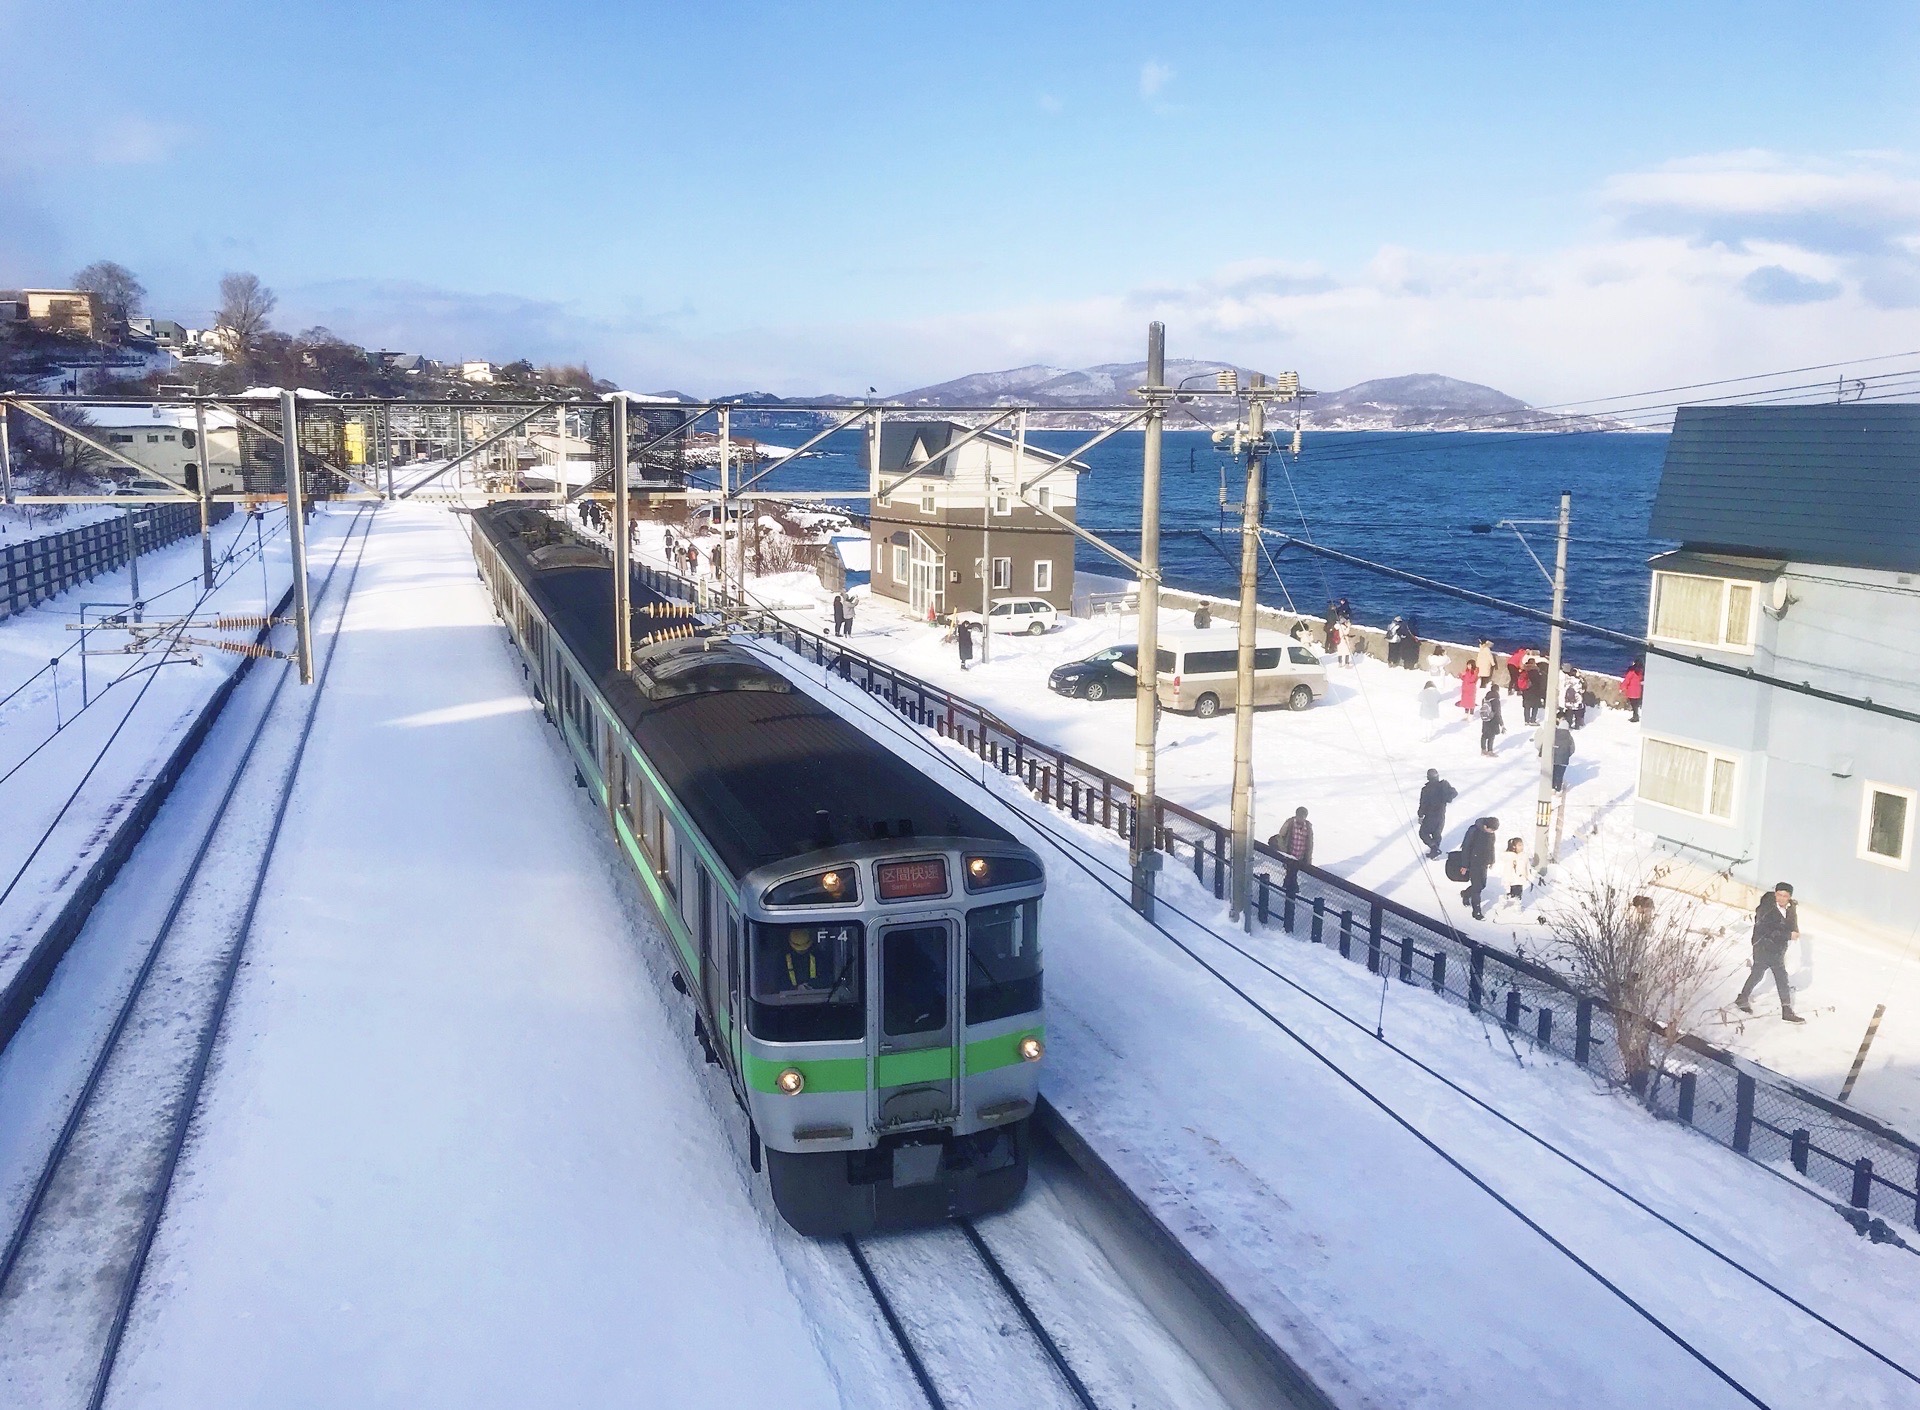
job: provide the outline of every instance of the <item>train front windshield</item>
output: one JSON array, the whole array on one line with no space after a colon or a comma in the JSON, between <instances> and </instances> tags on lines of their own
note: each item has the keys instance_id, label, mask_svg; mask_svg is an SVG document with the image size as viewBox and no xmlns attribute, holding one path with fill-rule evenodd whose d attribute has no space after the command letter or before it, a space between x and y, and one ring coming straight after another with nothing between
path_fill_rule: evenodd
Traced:
<instances>
[{"instance_id":1,"label":"train front windshield","mask_svg":"<svg viewBox=\"0 0 1920 1410\"><path fill-rule=\"evenodd\" d=\"M966 1000L966 1023L976 1024L1040 1009L1041 1005L1041 961L1037 921L1038 904L1034 899L972 909L967 916L968 978Z\"/></svg>"},{"instance_id":2,"label":"train front windshield","mask_svg":"<svg viewBox=\"0 0 1920 1410\"><path fill-rule=\"evenodd\" d=\"M865 1037L865 969L864 928L859 922L755 923L752 928L750 1029L756 1036L771 1042L856 1041Z\"/></svg>"}]
</instances>

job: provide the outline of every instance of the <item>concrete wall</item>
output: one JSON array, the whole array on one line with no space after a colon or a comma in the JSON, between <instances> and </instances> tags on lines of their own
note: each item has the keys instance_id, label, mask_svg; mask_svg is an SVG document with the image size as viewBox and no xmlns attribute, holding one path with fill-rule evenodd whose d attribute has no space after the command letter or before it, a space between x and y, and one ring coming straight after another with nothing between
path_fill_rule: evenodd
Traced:
<instances>
[{"instance_id":1,"label":"concrete wall","mask_svg":"<svg viewBox=\"0 0 1920 1410\"><path fill-rule=\"evenodd\" d=\"M1723 823L1645 802L1636 803L1636 825L1679 846L1703 869L1729 868L1740 900L1781 879L1792 881L1803 908L1910 944L1920 915L1920 869L1887 865L1861 856L1861 820L1868 783L1920 789L1920 725L1655 657L1650 663L1643 720L1649 732L1715 747L1739 759L1733 820ZM1713 651L1709 659L1920 712L1920 588L1891 574L1790 564L1781 580L1793 600L1779 619L1762 612L1753 655Z\"/></svg>"}]
</instances>

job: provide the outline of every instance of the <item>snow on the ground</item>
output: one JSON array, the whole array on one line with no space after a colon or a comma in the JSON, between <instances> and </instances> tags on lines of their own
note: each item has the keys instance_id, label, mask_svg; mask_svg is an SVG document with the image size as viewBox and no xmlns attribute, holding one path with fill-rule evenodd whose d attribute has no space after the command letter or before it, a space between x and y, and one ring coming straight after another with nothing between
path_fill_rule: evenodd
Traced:
<instances>
[{"instance_id":1,"label":"snow on the ground","mask_svg":"<svg viewBox=\"0 0 1920 1410\"><path fill-rule=\"evenodd\" d=\"M1518 916L1499 913L1488 893L1485 922L1475 922L1437 861L1428 861L1418 841L1413 807L1430 766L1460 790L1448 816L1447 847L1456 846L1474 818L1497 816L1502 840L1521 835L1530 849L1540 770L1533 736L1513 701L1493 759L1479 754L1479 723L1457 707L1458 681L1442 681L1439 719L1422 719L1419 699L1428 676L1362 657L1350 670L1330 665L1331 694L1309 711L1263 710L1254 717L1255 831L1267 838L1302 804L1315 824L1316 864L1501 947L1548 961L1549 939L1539 919L1545 891L1530 891ZM1698 1034L1830 1097L1838 1093L1876 1004L1889 1006L1850 1105L1909 1132L1920 1131L1920 943L1901 948L1812 922L1789 960L1801 1027L1780 1023L1770 981L1757 995L1755 1018L1731 1008L1749 957L1750 917L1723 907L1702 907L1700 922L1725 929L1720 981L1693 1026ZM1133 615L1069 619L1041 638L994 633L989 658L964 671L942 629L911 621L900 603L861 592L850 646L983 705L1009 724L1123 778L1132 777L1133 709L1128 699L1093 703L1052 694L1045 685L1050 669L1135 635ZM1569 770L1560 876L1603 857L1646 857L1650 843L1632 827L1639 730L1622 710L1590 709ZM1159 727L1159 785L1162 795L1224 823L1230 813L1232 721L1226 714L1209 721L1167 712ZM748 594L800 626L830 631L830 595L805 572L749 579ZM661 525L644 521L636 527L641 553L661 562ZM1191 627L1190 615L1163 611L1162 629ZM1216 624L1224 646L1234 640L1232 624Z\"/></svg>"},{"instance_id":2,"label":"snow on the ground","mask_svg":"<svg viewBox=\"0 0 1920 1410\"><path fill-rule=\"evenodd\" d=\"M1617 1098L1576 1067L1508 1044L1471 1014L1288 937L1265 935L1241 943L1299 989L1230 950L1221 905L1178 868L1163 873L1166 923L1193 956L1149 928L1125 906L1124 847L1112 836L1068 822L956 747L933 741L856 690L802 665L807 688L935 772L1000 816L1040 821L1031 837L1048 863L1048 1096L1314 1373L1349 1390L1345 1402L1398 1406L1748 1404L1700 1356L1771 1406L1920 1404L1920 1387L1414 1066L1414 1056L1820 1314L1900 1361L1920 1342L1920 1257L1869 1242L1789 1183ZM1394 1120L1389 1108L1538 1225L1534 1230ZM1671 1329L1686 1347L1630 1307L1628 1296ZM1372 1036L1377 1014L1404 1055ZM1611 1293L1575 1256L1621 1290Z\"/></svg>"},{"instance_id":3,"label":"snow on the ground","mask_svg":"<svg viewBox=\"0 0 1920 1410\"><path fill-rule=\"evenodd\" d=\"M88 702L83 709L79 623L82 603L105 603L122 610L128 600L128 574L122 568L0 622L0 708L0 984L9 979L119 817L163 763L219 682L245 658L220 651L198 650L199 664L122 655L96 655L86 659ZM214 530L215 561L226 561L203 613L259 614L285 591L290 576L285 534L275 530L284 516L274 512L256 542L256 524L235 514ZM188 613L202 602L202 549L197 535L142 556L138 565L149 618ZM347 517L321 514L314 517L309 549L316 564ZM126 633L89 632L88 649L102 652L126 644ZM195 636L251 642L253 632L205 630Z\"/></svg>"},{"instance_id":4,"label":"snow on the ground","mask_svg":"<svg viewBox=\"0 0 1920 1410\"><path fill-rule=\"evenodd\" d=\"M429 509L381 510L209 1083L114 1382L116 1403L131 1405L837 1405L845 1400L813 1314L791 1281L709 1097L691 1077L690 1045L641 962L633 933L642 923L608 879L613 857L524 685L481 591L457 520Z\"/></svg>"}]
</instances>

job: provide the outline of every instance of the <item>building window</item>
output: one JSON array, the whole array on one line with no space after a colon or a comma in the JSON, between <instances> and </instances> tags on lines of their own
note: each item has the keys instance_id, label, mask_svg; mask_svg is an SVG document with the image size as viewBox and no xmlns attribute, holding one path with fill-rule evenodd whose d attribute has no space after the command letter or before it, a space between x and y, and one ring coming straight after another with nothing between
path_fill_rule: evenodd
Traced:
<instances>
[{"instance_id":1,"label":"building window","mask_svg":"<svg viewBox=\"0 0 1920 1410\"><path fill-rule=\"evenodd\" d=\"M1738 763L1736 757L1680 742L1643 736L1637 795L1641 800L1696 815L1730 822L1734 817Z\"/></svg>"},{"instance_id":2,"label":"building window","mask_svg":"<svg viewBox=\"0 0 1920 1410\"><path fill-rule=\"evenodd\" d=\"M998 516L1005 516L1010 514L1011 508L1010 496L1005 489L995 489L993 496L993 513Z\"/></svg>"},{"instance_id":3,"label":"building window","mask_svg":"<svg viewBox=\"0 0 1920 1410\"><path fill-rule=\"evenodd\" d=\"M933 515L936 511L936 493L934 485L930 482L923 482L920 493L920 509L923 514Z\"/></svg>"},{"instance_id":4,"label":"building window","mask_svg":"<svg viewBox=\"0 0 1920 1410\"><path fill-rule=\"evenodd\" d=\"M1034 565L1034 590L1039 593L1051 591L1053 584L1053 565L1051 560L1037 560Z\"/></svg>"},{"instance_id":5,"label":"building window","mask_svg":"<svg viewBox=\"0 0 1920 1410\"><path fill-rule=\"evenodd\" d=\"M1661 572L1654 575L1649 634L1653 638L1750 653L1754 640L1754 619L1757 606L1756 584L1732 580Z\"/></svg>"},{"instance_id":6,"label":"building window","mask_svg":"<svg viewBox=\"0 0 1920 1410\"><path fill-rule=\"evenodd\" d=\"M1860 832L1859 855L1866 860L1903 869L1910 867L1916 796L1915 790L1885 784L1869 783L1865 786Z\"/></svg>"},{"instance_id":7,"label":"building window","mask_svg":"<svg viewBox=\"0 0 1920 1410\"><path fill-rule=\"evenodd\" d=\"M1010 590L1012 580L1011 557L997 557L992 560L992 589L1001 591Z\"/></svg>"},{"instance_id":8,"label":"building window","mask_svg":"<svg viewBox=\"0 0 1920 1410\"><path fill-rule=\"evenodd\" d=\"M132 444L135 438L130 434L111 434L109 440L115 444Z\"/></svg>"},{"instance_id":9,"label":"building window","mask_svg":"<svg viewBox=\"0 0 1920 1410\"><path fill-rule=\"evenodd\" d=\"M1050 486L1042 486L1037 488L1036 501L1041 510L1051 510L1053 507Z\"/></svg>"},{"instance_id":10,"label":"building window","mask_svg":"<svg viewBox=\"0 0 1920 1410\"><path fill-rule=\"evenodd\" d=\"M158 444L160 441L160 436L157 434L148 434L146 438L147 442L151 444Z\"/></svg>"},{"instance_id":11,"label":"building window","mask_svg":"<svg viewBox=\"0 0 1920 1410\"><path fill-rule=\"evenodd\" d=\"M908 550L905 546L895 545L893 549L893 578L898 582L905 583L908 579L909 567Z\"/></svg>"}]
</instances>

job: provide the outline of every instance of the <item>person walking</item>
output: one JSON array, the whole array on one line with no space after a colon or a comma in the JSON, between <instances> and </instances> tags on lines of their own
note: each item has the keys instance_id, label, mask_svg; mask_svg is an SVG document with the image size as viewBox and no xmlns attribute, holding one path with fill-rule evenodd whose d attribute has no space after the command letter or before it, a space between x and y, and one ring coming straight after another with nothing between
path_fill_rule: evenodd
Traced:
<instances>
[{"instance_id":1,"label":"person walking","mask_svg":"<svg viewBox=\"0 0 1920 1410\"><path fill-rule=\"evenodd\" d=\"M1351 624L1343 621L1334 630L1334 651L1336 662L1343 667L1351 668L1353 664L1354 631Z\"/></svg>"},{"instance_id":2,"label":"person walking","mask_svg":"<svg viewBox=\"0 0 1920 1410\"><path fill-rule=\"evenodd\" d=\"M1498 820L1490 816L1478 820L1468 832L1463 844L1464 861L1469 880L1461 895L1462 903L1469 905L1474 919L1484 920L1481 897L1496 860Z\"/></svg>"},{"instance_id":3,"label":"person walking","mask_svg":"<svg viewBox=\"0 0 1920 1410\"><path fill-rule=\"evenodd\" d=\"M1441 701L1441 695L1434 681L1430 679L1423 684L1419 696L1419 714L1422 719L1432 721L1438 719Z\"/></svg>"},{"instance_id":4,"label":"person walking","mask_svg":"<svg viewBox=\"0 0 1920 1410\"><path fill-rule=\"evenodd\" d=\"M973 654L973 626L970 620L963 619L956 624L955 634L960 665L963 671L969 670Z\"/></svg>"},{"instance_id":5,"label":"person walking","mask_svg":"<svg viewBox=\"0 0 1920 1410\"><path fill-rule=\"evenodd\" d=\"M1644 691L1644 666L1642 661L1636 659L1629 667L1622 679L1622 693L1628 705L1630 713L1630 722L1636 723L1640 722L1640 709Z\"/></svg>"},{"instance_id":6,"label":"person walking","mask_svg":"<svg viewBox=\"0 0 1920 1410\"><path fill-rule=\"evenodd\" d=\"M1561 690L1560 713L1562 719L1569 727L1577 729L1581 727L1584 711L1582 704L1583 685L1577 673L1563 667L1565 674Z\"/></svg>"},{"instance_id":7,"label":"person walking","mask_svg":"<svg viewBox=\"0 0 1920 1410\"><path fill-rule=\"evenodd\" d=\"M1480 678L1475 661L1469 661L1462 672L1458 704L1465 714L1471 716L1477 708L1477 686Z\"/></svg>"},{"instance_id":8,"label":"person walking","mask_svg":"<svg viewBox=\"0 0 1920 1410\"><path fill-rule=\"evenodd\" d=\"M844 635L845 617L845 603L844 596L840 593L836 593L832 600L833 635L837 638Z\"/></svg>"},{"instance_id":9,"label":"person walking","mask_svg":"<svg viewBox=\"0 0 1920 1410\"><path fill-rule=\"evenodd\" d=\"M1753 1012L1750 1000L1753 991L1765 974L1772 973L1781 1007L1780 1019L1790 1023L1804 1023L1792 1008L1790 985L1785 960L1790 942L1799 938L1800 932L1792 884L1781 880L1760 902L1756 911L1752 939L1752 967L1734 1005L1749 1014Z\"/></svg>"},{"instance_id":10,"label":"person walking","mask_svg":"<svg viewBox=\"0 0 1920 1410\"><path fill-rule=\"evenodd\" d=\"M1308 808L1301 806L1296 808L1295 812L1269 840L1269 844L1275 851L1291 857L1304 864L1311 865L1314 845L1314 829L1308 818Z\"/></svg>"},{"instance_id":11,"label":"person walking","mask_svg":"<svg viewBox=\"0 0 1920 1410\"><path fill-rule=\"evenodd\" d=\"M857 604L858 599L854 593L848 592L845 597L845 624L844 635L850 638L854 633Z\"/></svg>"},{"instance_id":12,"label":"person walking","mask_svg":"<svg viewBox=\"0 0 1920 1410\"><path fill-rule=\"evenodd\" d=\"M1489 686L1479 708L1479 715L1481 720L1480 751L1483 756L1495 756L1495 741L1504 728L1500 688L1497 684Z\"/></svg>"},{"instance_id":13,"label":"person walking","mask_svg":"<svg viewBox=\"0 0 1920 1410\"><path fill-rule=\"evenodd\" d=\"M1196 608L1193 615L1193 624L1196 629L1210 629L1212 615L1210 604L1203 600Z\"/></svg>"},{"instance_id":14,"label":"person walking","mask_svg":"<svg viewBox=\"0 0 1920 1410\"><path fill-rule=\"evenodd\" d=\"M1429 768L1417 802L1418 833L1430 859L1441 858L1441 842L1444 834L1446 813L1450 804L1457 796L1457 789L1441 777L1437 769Z\"/></svg>"},{"instance_id":15,"label":"person walking","mask_svg":"<svg viewBox=\"0 0 1920 1410\"><path fill-rule=\"evenodd\" d=\"M1571 730L1564 722L1555 726L1550 787L1556 792L1564 790L1566 769L1575 751L1575 746ZM1537 743L1536 752L1540 749Z\"/></svg>"},{"instance_id":16,"label":"person walking","mask_svg":"<svg viewBox=\"0 0 1920 1410\"><path fill-rule=\"evenodd\" d=\"M1509 839L1499 859L1499 871L1501 879L1505 884L1501 902L1496 908L1496 915L1510 913L1515 916L1523 915L1522 899L1530 878L1530 869L1523 839L1516 836Z\"/></svg>"}]
</instances>

